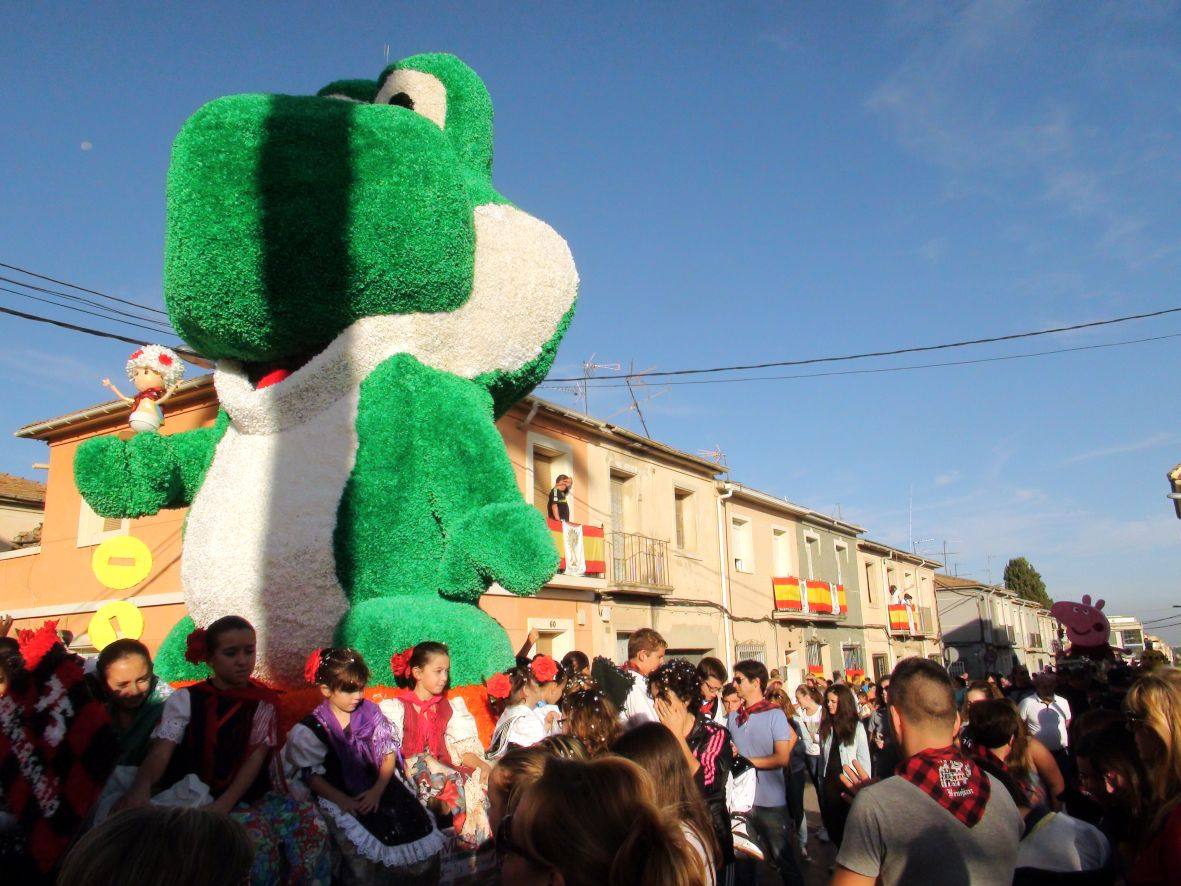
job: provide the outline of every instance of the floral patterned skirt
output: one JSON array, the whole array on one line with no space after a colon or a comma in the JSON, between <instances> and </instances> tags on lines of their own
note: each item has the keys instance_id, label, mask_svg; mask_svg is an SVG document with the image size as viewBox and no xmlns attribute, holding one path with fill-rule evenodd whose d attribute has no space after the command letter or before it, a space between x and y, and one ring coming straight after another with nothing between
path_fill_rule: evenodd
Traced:
<instances>
[{"instance_id":1,"label":"floral patterned skirt","mask_svg":"<svg viewBox=\"0 0 1181 886\"><path fill-rule=\"evenodd\" d=\"M433 799L451 815L453 825L460 842L471 848L476 848L491 838L487 809L487 788L480 779L478 771L468 774L444 764L430 754L420 754L405 760L408 778L416 787L420 801L429 808Z\"/></svg>"},{"instance_id":2,"label":"floral patterned skirt","mask_svg":"<svg viewBox=\"0 0 1181 886\"><path fill-rule=\"evenodd\" d=\"M250 883L254 886L278 886L282 884L305 884L309 886L328 886L332 881L332 863L327 826L312 803L272 792L251 804L240 803L231 814L245 829L255 851Z\"/></svg>"}]
</instances>

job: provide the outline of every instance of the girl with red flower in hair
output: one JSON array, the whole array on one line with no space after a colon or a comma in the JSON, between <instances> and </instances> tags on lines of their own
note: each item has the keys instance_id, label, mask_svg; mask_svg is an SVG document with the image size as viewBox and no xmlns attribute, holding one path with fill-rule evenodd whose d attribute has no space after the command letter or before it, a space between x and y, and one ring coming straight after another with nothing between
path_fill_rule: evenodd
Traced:
<instances>
[{"instance_id":1,"label":"girl with red flower in hair","mask_svg":"<svg viewBox=\"0 0 1181 886\"><path fill-rule=\"evenodd\" d=\"M281 755L284 773L294 795L307 799L314 795L339 853L334 882L348 884L399 882L404 884L435 883L439 878L440 855L447 841L397 766L398 747L388 722L376 704L363 698L370 670L359 653L349 648L315 649L304 668L309 683L318 687L323 698L319 706L290 730Z\"/></svg>"},{"instance_id":2,"label":"girl with red flower in hair","mask_svg":"<svg viewBox=\"0 0 1181 886\"><path fill-rule=\"evenodd\" d=\"M503 674L498 674L487 684L494 709L503 708L492 736L487 755L492 760L500 759L512 747L530 747L560 728L560 713L554 702L560 700L566 675L550 656L539 655L530 660L521 662Z\"/></svg>"},{"instance_id":3,"label":"girl with red flower in hair","mask_svg":"<svg viewBox=\"0 0 1181 886\"><path fill-rule=\"evenodd\" d=\"M271 765L278 746L276 692L252 679L255 662L256 633L249 622L238 616L227 616L189 634L186 657L191 663L206 663L212 672L210 679L176 691L167 699L147 753L132 784L116 808L145 805L202 806L230 815L245 827L255 851L251 884L330 884L331 860L327 829L312 804L287 795L281 771Z\"/></svg>"},{"instance_id":4,"label":"girl with red flower in hair","mask_svg":"<svg viewBox=\"0 0 1181 886\"><path fill-rule=\"evenodd\" d=\"M395 697L381 702L380 707L402 749L408 776L417 787L420 800L444 816L448 815L461 843L474 849L491 837L487 815L487 779L492 767L485 758L476 723L462 697L449 698L447 693L450 669L449 651L446 645L428 640L391 658L391 669L401 689Z\"/></svg>"}]
</instances>

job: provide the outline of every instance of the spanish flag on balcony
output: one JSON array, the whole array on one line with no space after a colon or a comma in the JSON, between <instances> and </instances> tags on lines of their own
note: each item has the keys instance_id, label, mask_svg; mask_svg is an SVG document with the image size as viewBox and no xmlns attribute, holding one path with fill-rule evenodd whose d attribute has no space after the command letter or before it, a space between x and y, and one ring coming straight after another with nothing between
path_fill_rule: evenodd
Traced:
<instances>
[{"instance_id":1,"label":"spanish flag on balcony","mask_svg":"<svg viewBox=\"0 0 1181 886\"><path fill-rule=\"evenodd\" d=\"M817 664L810 664L807 668L808 673L819 676L824 676L824 669L823 665Z\"/></svg>"},{"instance_id":2,"label":"spanish flag on balcony","mask_svg":"<svg viewBox=\"0 0 1181 886\"><path fill-rule=\"evenodd\" d=\"M772 582L775 607L776 611L803 611L800 581L797 577L788 577L773 577Z\"/></svg>"},{"instance_id":3,"label":"spanish flag on balcony","mask_svg":"<svg viewBox=\"0 0 1181 886\"><path fill-rule=\"evenodd\" d=\"M842 615L846 615L848 610L846 592L844 585L837 585L837 591L839 607L839 613Z\"/></svg>"},{"instance_id":4,"label":"spanish flag on balcony","mask_svg":"<svg viewBox=\"0 0 1181 886\"><path fill-rule=\"evenodd\" d=\"M910 618L905 604L891 604L887 606L890 628L891 631L900 632L910 632Z\"/></svg>"},{"instance_id":5,"label":"spanish flag on balcony","mask_svg":"<svg viewBox=\"0 0 1181 886\"><path fill-rule=\"evenodd\" d=\"M605 548L604 531L602 527L570 523L547 519L547 523L560 558L559 571L567 572L568 565L572 571L566 574L597 575L605 575Z\"/></svg>"},{"instance_id":6,"label":"spanish flag on balcony","mask_svg":"<svg viewBox=\"0 0 1181 886\"><path fill-rule=\"evenodd\" d=\"M806 582L808 605L809 611L824 614L832 614L834 610L832 589L828 582L810 580Z\"/></svg>"}]
</instances>

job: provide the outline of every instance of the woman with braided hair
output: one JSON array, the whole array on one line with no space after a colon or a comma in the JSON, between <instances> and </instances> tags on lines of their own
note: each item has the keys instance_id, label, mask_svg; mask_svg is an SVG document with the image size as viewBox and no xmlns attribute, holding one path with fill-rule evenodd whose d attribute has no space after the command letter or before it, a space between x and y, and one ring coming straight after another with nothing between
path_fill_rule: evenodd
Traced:
<instances>
[{"instance_id":1,"label":"woman with braided hair","mask_svg":"<svg viewBox=\"0 0 1181 886\"><path fill-rule=\"evenodd\" d=\"M398 768L398 747L389 724L376 704L363 698L370 671L360 654L349 648L317 648L309 657L305 669L306 680L319 688L324 701L290 731L281 755L284 774L293 794L315 797L338 850L333 882L355 884L397 881L404 884L437 882L441 852L447 841Z\"/></svg>"},{"instance_id":2,"label":"woman with braided hair","mask_svg":"<svg viewBox=\"0 0 1181 886\"><path fill-rule=\"evenodd\" d=\"M727 783L734 760L734 753L728 730L703 714L703 696L700 676L696 667L684 659L669 659L649 675L649 689L660 720L676 738L686 759L691 774L706 803L720 851L720 867L724 868L735 860L733 838L726 798Z\"/></svg>"}]
</instances>

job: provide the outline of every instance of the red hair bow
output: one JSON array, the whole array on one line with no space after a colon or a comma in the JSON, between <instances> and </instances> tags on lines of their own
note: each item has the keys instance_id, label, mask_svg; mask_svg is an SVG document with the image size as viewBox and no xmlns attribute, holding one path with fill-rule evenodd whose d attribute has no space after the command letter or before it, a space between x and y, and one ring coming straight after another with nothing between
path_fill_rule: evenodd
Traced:
<instances>
[{"instance_id":1,"label":"red hair bow","mask_svg":"<svg viewBox=\"0 0 1181 886\"><path fill-rule=\"evenodd\" d=\"M186 637L186 650L184 656L186 660L193 664L200 664L208 661L208 652L206 640L206 632L204 628L196 628Z\"/></svg>"},{"instance_id":2,"label":"red hair bow","mask_svg":"<svg viewBox=\"0 0 1181 886\"><path fill-rule=\"evenodd\" d=\"M395 677L405 677L409 674L410 668L410 660L413 654L414 647L410 647L392 656L390 663L391 671Z\"/></svg>"},{"instance_id":3,"label":"red hair bow","mask_svg":"<svg viewBox=\"0 0 1181 886\"><path fill-rule=\"evenodd\" d=\"M539 655L534 657L530 665L530 671L537 682L544 683L552 681L555 677L559 669L558 664L550 657L546 655Z\"/></svg>"},{"instance_id":4,"label":"red hair bow","mask_svg":"<svg viewBox=\"0 0 1181 886\"><path fill-rule=\"evenodd\" d=\"M310 684L317 685L317 675L321 662L321 648L316 648L308 657L305 664L304 672L305 680Z\"/></svg>"}]
</instances>

